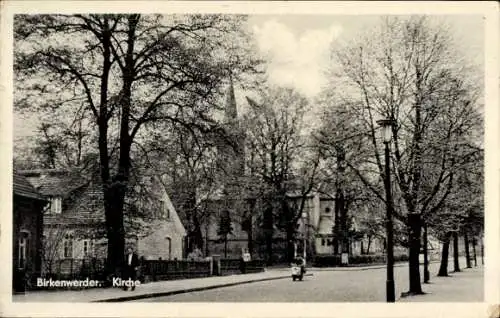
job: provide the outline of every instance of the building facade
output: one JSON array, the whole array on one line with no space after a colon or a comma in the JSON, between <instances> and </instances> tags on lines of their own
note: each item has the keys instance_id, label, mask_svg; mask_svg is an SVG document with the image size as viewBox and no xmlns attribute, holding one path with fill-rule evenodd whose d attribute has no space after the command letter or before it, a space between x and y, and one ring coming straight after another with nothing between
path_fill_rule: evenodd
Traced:
<instances>
[{"instance_id":1,"label":"building facade","mask_svg":"<svg viewBox=\"0 0 500 318\"><path fill-rule=\"evenodd\" d=\"M31 170L21 172L26 178L47 200L44 210L43 219L44 223L43 227L42 272L49 273L72 273L85 264L90 264L92 260L100 260L102 265L107 255L107 241L105 235L105 227L103 194L101 185L74 172L65 170ZM138 254L146 259L169 259L182 258L185 230L168 195L158 182L152 182L155 186L150 190L156 202L153 214L146 220L139 219L134 221L135 229L126 229L126 244L135 248Z\"/></svg>"},{"instance_id":2,"label":"building facade","mask_svg":"<svg viewBox=\"0 0 500 318\"><path fill-rule=\"evenodd\" d=\"M249 194L248 188L244 190L245 172L245 133L241 130L233 85L230 83L226 96L224 120L226 130L230 132L229 137L235 144L222 143L218 150L220 173L224 178L218 195L210 200L205 214L208 215L203 226L204 254L208 255L217 254L233 258L241 256L242 250L248 249L257 257L262 257L265 252L263 246L263 223L262 216L264 208L261 197L247 198ZM295 245L296 253L305 251L308 256L320 254L334 254L335 197L314 192L304 196L297 193L287 193L288 204L295 209L301 205L301 200L305 200L303 210L299 219ZM370 238L358 238L349 240L349 253L354 254L361 254L368 245L373 252L380 248L379 242ZM287 240L284 231L274 227L273 232L273 253L277 254L275 259L280 260L285 259ZM220 224L224 218L231 220L231 231L224 237L220 235ZM354 227L356 226L355 220L351 220Z\"/></svg>"},{"instance_id":3,"label":"building facade","mask_svg":"<svg viewBox=\"0 0 500 318\"><path fill-rule=\"evenodd\" d=\"M29 182L25 177L14 172L13 179L13 248L12 262L13 268L13 292L23 292L27 284L31 284L40 275L42 266L42 243L43 221L43 209L46 204L46 200Z\"/></svg>"}]
</instances>

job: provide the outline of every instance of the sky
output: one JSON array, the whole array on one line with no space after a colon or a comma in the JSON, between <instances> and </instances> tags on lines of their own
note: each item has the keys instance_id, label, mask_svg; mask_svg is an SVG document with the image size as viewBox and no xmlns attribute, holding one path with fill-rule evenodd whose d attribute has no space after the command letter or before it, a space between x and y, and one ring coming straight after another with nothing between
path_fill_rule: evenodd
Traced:
<instances>
[{"instance_id":1,"label":"sky","mask_svg":"<svg viewBox=\"0 0 500 318\"><path fill-rule=\"evenodd\" d=\"M332 46L341 41L348 41L356 35L374 27L380 22L381 16L371 15L288 15L253 15L249 17L248 25L255 38L259 50L268 60L268 75L271 82L278 85L292 87L310 98L314 98L320 91L326 80L324 73L325 66L329 64L329 53ZM469 61L482 67L484 54L483 45L483 21L481 15L450 15L435 17L450 26L450 30L457 43L458 48ZM15 114L14 119L14 137L31 136L36 128L36 121L22 119ZM239 101L245 100L243 94L236 92Z\"/></svg>"},{"instance_id":2,"label":"sky","mask_svg":"<svg viewBox=\"0 0 500 318\"><path fill-rule=\"evenodd\" d=\"M323 70L329 62L329 54L331 47L340 41L348 41L357 34L374 27L380 22L381 16L327 15L259 15L250 17L249 23L261 52L268 55L270 63L268 71L270 80L277 84L290 85L309 97L317 96L326 79ZM467 15L453 16L436 16L435 18L449 25L452 34L457 43L457 47L470 62L482 66L484 53L483 46L483 18L479 15Z\"/></svg>"}]
</instances>

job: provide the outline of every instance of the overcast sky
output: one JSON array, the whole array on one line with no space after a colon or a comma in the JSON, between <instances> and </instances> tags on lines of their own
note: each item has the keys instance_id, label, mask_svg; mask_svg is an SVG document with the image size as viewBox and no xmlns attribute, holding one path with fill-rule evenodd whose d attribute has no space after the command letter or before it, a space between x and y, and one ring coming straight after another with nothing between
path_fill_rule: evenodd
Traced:
<instances>
[{"instance_id":1,"label":"overcast sky","mask_svg":"<svg viewBox=\"0 0 500 318\"><path fill-rule=\"evenodd\" d=\"M347 41L359 33L372 28L380 22L381 16L329 15L254 15L249 18L249 26L254 34L259 48L269 59L269 80L276 84L293 87L307 96L312 98L317 95L325 81L323 71L328 64L330 47L337 41L343 40ZM478 15L451 16L436 16L436 18L448 24L460 49L471 62L483 66L484 45L483 21L482 17ZM15 115L14 120L14 137L31 135L36 128L36 121L30 120L25 122ZM243 92L236 92L240 105L244 100Z\"/></svg>"},{"instance_id":2,"label":"overcast sky","mask_svg":"<svg viewBox=\"0 0 500 318\"><path fill-rule=\"evenodd\" d=\"M249 22L261 51L270 57L269 73L270 79L278 84L291 85L310 97L314 97L320 90L325 80L322 72L329 62L329 52L332 45L337 41L343 40L347 41L359 33L374 27L381 21L381 16L325 15L262 15L251 17ZM483 66L484 44L483 18L479 15L467 15L453 16L436 16L435 18L449 26L454 38L457 42L457 47L471 63Z\"/></svg>"}]
</instances>

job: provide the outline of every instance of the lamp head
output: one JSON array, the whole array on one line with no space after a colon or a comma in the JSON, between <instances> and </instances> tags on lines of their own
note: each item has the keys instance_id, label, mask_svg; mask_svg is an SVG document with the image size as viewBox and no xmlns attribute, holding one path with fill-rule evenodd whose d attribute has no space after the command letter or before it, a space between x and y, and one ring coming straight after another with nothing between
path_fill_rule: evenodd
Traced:
<instances>
[{"instance_id":1,"label":"lamp head","mask_svg":"<svg viewBox=\"0 0 500 318\"><path fill-rule=\"evenodd\" d=\"M395 124L395 121L392 119L381 119L383 120L378 120L377 123L382 129L383 137L385 143L389 143L391 139L392 135L392 129Z\"/></svg>"}]
</instances>

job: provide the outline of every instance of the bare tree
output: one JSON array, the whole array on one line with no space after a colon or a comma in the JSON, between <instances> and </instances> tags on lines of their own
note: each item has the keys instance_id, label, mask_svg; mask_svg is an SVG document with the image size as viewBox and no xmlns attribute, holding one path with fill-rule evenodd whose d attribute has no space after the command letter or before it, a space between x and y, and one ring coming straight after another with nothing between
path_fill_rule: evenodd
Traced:
<instances>
[{"instance_id":1,"label":"bare tree","mask_svg":"<svg viewBox=\"0 0 500 318\"><path fill-rule=\"evenodd\" d=\"M275 225L285 231L287 242L287 258L292 259L298 221L304 211L307 199L316 184L316 179L319 163L319 153L314 151L304 129L304 115L309 106L307 99L290 89L272 87L262 91L262 102L257 102L252 99L246 98L252 108L245 119L246 127L245 126L247 148L252 155L250 162L252 172L265 187L261 192L264 199L263 226L268 262L272 262L273 248L273 237Z\"/></svg>"},{"instance_id":2,"label":"bare tree","mask_svg":"<svg viewBox=\"0 0 500 318\"><path fill-rule=\"evenodd\" d=\"M60 260L61 248L65 237L68 232L68 227L61 225L49 229L44 232L42 248L43 249L42 256L42 263L43 267L42 272L50 274L53 273L55 263L59 258Z\"/></svg>"},{"instance_id":3,"label":"bare tree","mask_svg":"<svg viewBox=\"0 0 500 318\"><path fill-rule=\"evenodd\" d=\"M395 217L407 224L408 232L410 284L409 293L422 293L419 268L421 221L441 208L451 190L454 172L466 162L471 161L477 150L470 146L480 135L480 118L478 110L479 103L477 89L469 82L457 80L472 74L456 63L451 62L459 60L456 56L451 39L445 29L433 25L426 17L414 17L407 19L387 18L382 25L368 36L353 42L335 52L335 57L340 66L340 71L333 70L332 86L335 93L329 103L347 105L352 118L351 123L359 133L357 137L357 162L347 162L348 167L352 169L363 182L380 200L385 201L381 181L385 179L382 152L382 143L378 135L376 121L382 118L393 118L397 123L392 130L392 163L395 179Z\"/></svg>"},{"instance_id":4,"label":"bare tree","mask_svg":"<svg viewBox=\"0 0 500 318\"><path fill-rule=\"evenodd\" d=\"M124 252L124 205L131 172L131 153L137 144L148 136L148 128L154 127L156 123L174 123L182 125L192 131L208 131L217 125L210 113L216 103L221 81L231 71L234 77L253 68L254 64L243 58L244 46L236 44L245 43L240 24L246 19L241 16L207 15L114 15L17 15L14 22L16 59L15 63L17 107L33 111L74 107L75 102L83 102L88 117L95 125L99 153L108 245L108 270L113 271L118 267ZM232 36L244 41L230 41Z\"/></svg>"}]
</instances>

